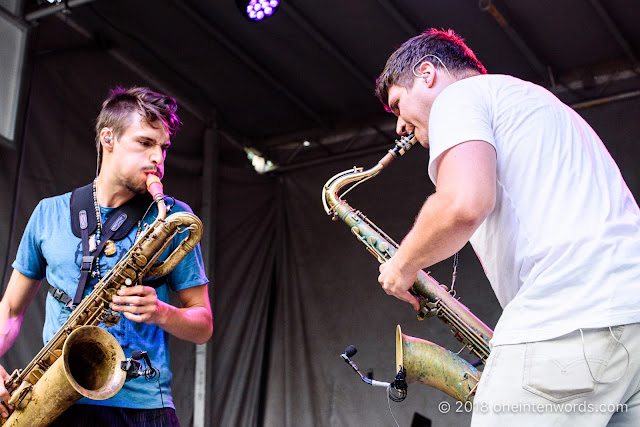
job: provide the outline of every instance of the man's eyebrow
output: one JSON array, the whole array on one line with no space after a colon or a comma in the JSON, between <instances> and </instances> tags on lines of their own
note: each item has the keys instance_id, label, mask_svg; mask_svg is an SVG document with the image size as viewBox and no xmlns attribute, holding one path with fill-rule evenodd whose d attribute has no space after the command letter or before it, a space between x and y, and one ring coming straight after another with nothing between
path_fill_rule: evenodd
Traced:
<instances>
[{"instance_id":1,"label":"man's eyebrow","mask_svg":"<svg viewBox=\"0 0 640 427\"><path fill-rule=\"evenodd\" d=\"M154 138L144 135L137 135L137 138L156 144L160 145L167 148L171 145L171 141L169 139L166 143L162 144L161 144L154 139Z\"/></svg>"},{"instance_id":2,"label":"man's eyebrow","mask_svg":"<svg viewBox=\"0 0 640 427\"><path fill-rule=\"evenodd\" d=\"M143 134L140 134L135 136L136 138L145 140L151 142L156 143L156 141L154 138L147 136Z\"/></svg>"}]
</instances>

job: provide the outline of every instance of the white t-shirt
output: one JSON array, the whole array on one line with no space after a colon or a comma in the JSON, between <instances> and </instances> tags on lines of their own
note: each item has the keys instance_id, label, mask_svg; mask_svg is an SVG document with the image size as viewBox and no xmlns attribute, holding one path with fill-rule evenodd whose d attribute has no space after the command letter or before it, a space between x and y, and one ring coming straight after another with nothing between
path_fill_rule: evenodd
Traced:
<instances>
[{"instance_id":1,"label":"white t-shirt","mask_svg":"<svg viewBox=\"0 0 640 427\"><path fill-rule=\"evenodd\" d=\"M496 327L492 345L509 344L544 340L563 335L579 328L593 328L640 322L640 211L617 166L598 136L580 116L543 87L508 76L498 75L483 75L464 79L449 86L437 97L432 107L429 128L430 152L429 175L435 184L438 161L446 150L465 141L482 140L494 145L497 155L496 206L470 240L504 311Z\"/></svg>"}]
</instances>

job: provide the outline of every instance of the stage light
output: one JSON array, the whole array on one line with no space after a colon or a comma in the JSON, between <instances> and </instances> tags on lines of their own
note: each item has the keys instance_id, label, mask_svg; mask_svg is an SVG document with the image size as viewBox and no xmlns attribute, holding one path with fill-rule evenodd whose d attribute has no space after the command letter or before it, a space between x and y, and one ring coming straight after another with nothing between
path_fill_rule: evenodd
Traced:
<instances>
[{"instance_id":1,"label":"stage light","mask_svg":"<svg viewBox=\"0 0 640 427\"><path fill-rule=\"evenodd\" d=\"M273 15L278 9L281 0L236 0L236 4L241 13L248 19L254 21L261 21Z\"/></svg>"},{"instance_id":2,"label":"stage light","mask_svg":"<svg viewBox=\"0 0 640 427\"><path fill-rule=\"evenodd\" d=\"M261 174L271 171L278 167L272 161L265 158L258 150L251 148L244 147L244 150L249 160L256 171Z\"/></svg>"}]
</instances>

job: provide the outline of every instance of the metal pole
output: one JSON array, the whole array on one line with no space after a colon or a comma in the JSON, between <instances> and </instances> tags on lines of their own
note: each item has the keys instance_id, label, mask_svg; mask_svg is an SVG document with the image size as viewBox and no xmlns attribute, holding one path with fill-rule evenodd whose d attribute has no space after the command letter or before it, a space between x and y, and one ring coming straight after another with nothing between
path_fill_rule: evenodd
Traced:
<instances>
[{"instance_id":1,"label":"metal pole","mask_svg":"<svg viewBox=\"0 0 640 427\"><path fill-rule=\"evenodd\" d=\"M83 4L88 3L95 1L96 0L69 0L63 2L51 5L29 13L24 17L27 22L30 22L56 13L62 11L67 10L73 7L79 6Z\"/></svg>"},{"instance_id":2,"label":"metal pole","mask_svg":"<svg viewBox=\"0 0 640 427\"><path fill-rule=\"evenodd\" d=\"M529 63L536 71L540 76L546 79L549 78L549 68L543 64L541 60L537 56L529 47L514 28L511 26L500 12L490 0L480 0L479 5L480 9L487 12L493 16L493 17L500 26L511 39L521 52Z\"/></svg>"},{"instance_id":3,"label":"metal pole","mask_svg":"<svg viewBox=\"0 0 640 427\"><path fill-rule=\"evenodd\" d=\"M202 254L206 273L212 283L212 277L215 273L211 268L216 236L215 229L215 216L216 202L215 191L217 172L217 158L219 133L214 126L209 126L205 131L203 139L203 157L204 161L202 171L201 215L205 232L205 239L201 242ZM205 410L207 402L207 354L208 344L196 345L194 381L193 427L205 427L206 414ZM210 286L209 291L211 296L212 289Z\"/></svg>"}]
</instances>

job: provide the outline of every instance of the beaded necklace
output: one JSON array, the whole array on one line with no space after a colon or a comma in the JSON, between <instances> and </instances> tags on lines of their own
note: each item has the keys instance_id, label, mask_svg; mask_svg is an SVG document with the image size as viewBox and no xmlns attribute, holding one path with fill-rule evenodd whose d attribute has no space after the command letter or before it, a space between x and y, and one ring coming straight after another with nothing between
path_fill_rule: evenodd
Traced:
<instances>
[{"instance_id":1,"label":"beaded necklace","mask_svg":"<svg viewBox=\"0 0 640 427\"><path fill-rule=\"evenodd\" d=\"M96 214L97 226L95 234L91 238L89 244L89 251L91 252L95 251L100 242L102 227L101 214L100 207L97 201L97 177L92 184L92 191L95 214ZM104 246L104 255L111 256L116 253L116 248L115 244L112 240L108 240ZM96 268L92 273L92 277L100 279L101 275L99 263L99 253L96 260ZM144 216L138 221L136 235L134 241L137 240L141 232L142 220L146 214L146 211ZM149 208L147 210L148 213Z\"/></svg>"},{"instance_id":2,"label":"beaded necklace","mask_svg":"<svg viewBox=\"0 0 640 427\"><path fill-rule=\"evenodd\" d=\"M100 207L97 201L96 189L97 183L97 178L93 180L92 190L93 200L97 223L97 227L96 231L94 235L90 241L89 248L90 252L94 251L100 242L102 224L101 219ZM91 272L91 277L100 279L101 275L99 261L99 253L95 261L95 270Z\"/></svg>"}]
</instances>

